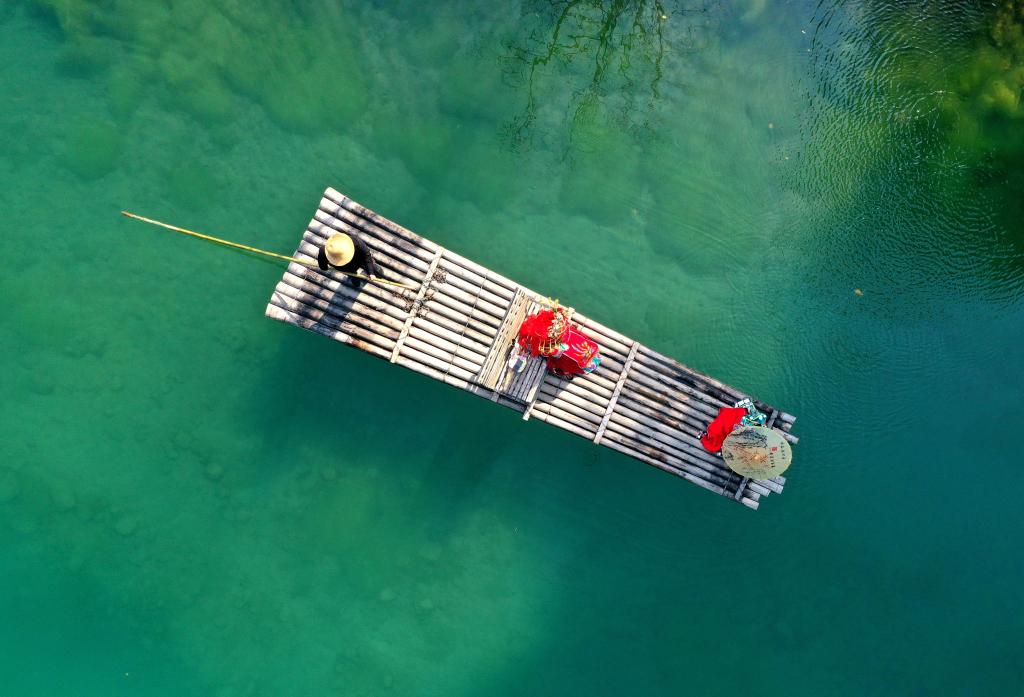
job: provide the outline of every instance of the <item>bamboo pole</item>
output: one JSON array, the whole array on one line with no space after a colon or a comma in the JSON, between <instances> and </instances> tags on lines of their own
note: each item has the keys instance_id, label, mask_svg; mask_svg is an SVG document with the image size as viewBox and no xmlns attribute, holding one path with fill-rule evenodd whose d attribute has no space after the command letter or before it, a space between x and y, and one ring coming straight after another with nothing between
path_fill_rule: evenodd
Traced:
<instances>
[{"instance_id":1,"label":"bamboo pole","mask_svg":"<svg viewBox=\"0 0 1024 697\"><path fill-rule=\"evenodd\" d=\"M630 448L632 456L643 462L656 467L661 463L671 467L676 475L724 496L729 496L727 485L723 485L722 480L709 476L708 472L696 468L681 461L670 453L655 449L636 439L613 428L609 428L602 444L620 451L623 447Z\"/></svg>"},{"instance_id":2,"label":"bamboo pole","mask_svg":"<svg viewBox=\"0 0 1024 697\"><path fill-rule=\"evenodd\" d=\"M467 269L476 273L480 276L489 279L511 291L513 291L520 287L517 283L456 253L446 249L445 254L446 259L451 261Z\"/></svg>"},{"instance_id":3,"label":"bamboo pole","mask_svg":"<svg viewBox=\"0 0 1024 697\"><path fill-rule=\"evenodd\" d=\"M434 321L445 326L455 326L465 329L466 335L485 345L489 345L495 340L495 331L492 327L467 318L457 311L432 299L424 302L423 306Z\"/></svg>"},{"instance_id":4,"label":"bamboo pole","mask_svg":"<svg viewBox=\"0 0 1024 697\"><path fill-rule=\"evenodd\" d=\"M301 279L309 280L330 291L344 292L342 289L352 292L356 297L363 298L371 297L378 301L391 307L398 317L404 320L407 315L407 299L412 293L408 291L398 294L388 289L369 284L357 289L330 276L326 272L311 268L307 265L291 262L286 273ZM304 257L316 262L301 251L301 247L296 251L296 255L300 260Z\"/></svg>"},{"instance_id":5,"label":"bamboo pole","mask_svg":"<svg viewBox=\"0 0 1024 697\"><path fill-rule=\"evenodd\" d=\"M413 321L412 327L426 331L454 345L478 355L482 365L482 360L486 357L487 346L469 338L464 334L459 334L457 329L447 327L436 318L416 316Z\"/></svg>"},{"instance_id":6,"label":"bamboo pole","mask_svg":"<svg viewBox=\"0 0 1024 697\"><path fill-rule=\"evenodd\" d=\"M713 404L717 407L728 406L750 396L688 367L648 347L640 345L640 354L648 359L642 365L654 379L658 374L677 384L687 384L690 389L702 396L700 401ZM626 337L597 323L583 315L577 314L573 320L601 346L603 355L613 357L608 363L611 367L625 349L624 341L629 341ZM792 415L779 411L779 424L783 437L794 445L799 439L789 433L795 419ZM772 410L769 405L756 401L758 408ZM683 382L684 375L687 382Z\"/></svg>"},{"instance_id":7,"label":"bamboo pole","mask_svg":"<svg viewBox=\"0 0 1024 697\"><path fill-rule=\"evenodd\" d=\"M699 395L703 395L703 402L725 406L730 406L741 399L750 398L748 395L703 374L693 370L682 364L647 347L640 347L645 357L652 359L652 363L645 363L645 368L653 374L659 373L665 375L667 379L677 384L681 384L682 377L686 376L692 389ZM800 440L788 432L796 418L758 400L752 400L760 410L779 411L779 418L783 420L779 432L790 444L795 444Z\"/></svg>"},{"instance_id":8,"label":"bamboo pole","mask_svg":"<svg viewBox=\"0 0 1024 697\"><path fill-rule=\"evenodd\" d=\"M387 316L392 321L400 324L404 321L405 313L401 309L370 293L357 290L346 284L335 281L306 269L297 273L292 270L293 265L298 271L298 265L291 264L288 272L282 276L282 282L327 300L339 297L352 304L353 308L359 308L364 307ZM390 298L396 297L388 291L385 297Z\"/></svg>"},{"instance_id":9,"label":"bamboo pole","mask_svg":"<svg viewBox=\"0 0 1024 697\"><path fill-rule=\"evenodd\" d=\"M633 370L623 388L623 393L631 395L632 400L640 402L656 411L673 412L676 418L692 419L697 431L703 430L718 413L718 409L707 409L705 405L691 396L681 392L673 392L644 375L639 370Z\"/></svg>"},{"instance_id":10,"label":"bamboo pole","mask_svg":"<svg viewBox=\"0 0 1024 697\"><path fill-rule=\"evenodd\" d=\"M663 462L627 444L609 438L603 441L603 445L645 463L693 483L712 492L722 495L724 491L719 487L701 478L679 469L668 463Z\"/></svg>"},{"instance_id":11,"label":"bamboo pole","mask_svg":"<svg viewBox=\"0 0 1024 697\"><path fill-rule=\"evenodd\" d=\"M533 408L530 413L532 417L544 422L558 427L582 438L586 440L592 440L592 433L558 417L550 413L547 406L542 406L538 403L533 405Z\"/></svg>"},{"instance_id":12,"label":"bamboo pole","mask_svg":"<svg viewBox=\"0 0 1024 697\"><path fill-rule=\"evenodd\" d=\"M533 404L533 414L543 414L550 417L546 420L550 422L551 418L555 418L565 424L570 424L572 428L562 427L587 440L592 440L594 432L593 426L584 420L572 414L558 408L548 403L544 403L539 400Z\"/></svg>"},{"instance_id":13,"label":"bamboo pole","mask_svg":"<svg viewBox=\"0 0 1024 697\"><path fill-rule=\"evenodd\" d=\"M725 393L727 397L722 401L735 401L751 397L747 394L731 386L725 384L684 364L649 347L645 346L642 351L644 355L662 364L667 368L678 371L682 371Z\"/></svg>"},{"instance_id":14,"label":"bamboo pole","mask_svg":"<svg viewBox=\"0 0 1024 697\"><path fill-rule=\"evenodd\" d=\"M602 444L608 447L619 451L641 461L680 477L722 496L729 496L724 488L690 471L690 469L681 465L662 453L653 452L641 443L623 437L618 432L608 430Z\"/></svg>"},{"instance_id":15,"label":"bamboo pole","mask_svg":"<svg viewBox=\"0 0 1024 697\"><path fill-rule=\"evenodd\" d=\"M468 314L465 310L469 309L457 301L448 299L443 302L438 299L436 292L425 298L425 305L431 307L432 311L436 311L442 314L461 325L470 327L492 338L496 336L500 328L500 324L493 323L490 317L486 316L486 321L478 315Z\"/></svg>"},{"instance_id":16,"label":"bamboo pole","mask_svg":"<svg viewBox=\"0 0 1024 697\"><path fill-rule=\"evenodd\" d=\"M707 402L708 396L689 386L655 372L639 361L635 361L630 376L630 381L643 385L653 393L671 400L675 395L675 401L681 402L686 401L693 409L708 415L708 421L714 418L725 404Z\"/></svg>"},{"instance_id":17,"label":"bamboo pole","mask_svg":"<svg viewBox=\"0 0 1024 697\"><path fill-rule=\"evenodd\" d=\"M315 307L306 304L281 291L275 290L271 301L284 309L323 325L329 329L343 332L361 341L377 345L386 350L392 350L398 335L398 331L390 330L377 332L355 323L332 315Z\"/></svg>"},{"instance_id":18,"label":"bamboo pole","mask_svg":"<svg viewBox=\"0 0 1024 697\"><path fill-rule=\"evenodd\" d=\"M681 432L694 436L706 428L708 422L680 410L657 403L653 403L636 394L631 389L627 388L621 392L619 399L623 406L648 415L653 418L661 419Z\"/></svg>"},{"instance_id":19,"label":"bamboo pole","mask_svg":"<svg viewBox=\"0 0 1024 697\"><path fill-rule=\"evenodd\" d=\"M746 487L748 491L758 494L760 496L768 496L772 491L757 480L752 480L747 483Z\"/></svg>"},{"instance_id":20,"label":"bamboo pole","mask_svg":"<svg viewBox=\"0 0 1024 697\"><path fill-rule=\"evenodd\" d=\"M434 298L444 296L460 303L464 306L466 314L487 322L498 328L505 315L505 309L507 302L497 305L470 292L464 291L448 283L436 284Z\"/></svg>"},{"instance_id":21,"label":"bamboo pole","mask_svg":"<svg viewBox=\"0 0 1024 697\"><path fill-rule=\"evenodd\" d=\"M548 382L559 389L569 390L579 394L594 396L595 401L608 401L613 393L614 389L607 388L593 380L588 380L589 375L579 375L571 380L559 377L549 373L547 377Z\"/></svg>"},{"instance_id":22,"label":"bamboo pole","mask_svg":"<svg viewBox=\"0 0 1024 697\"><path fill-rule=\"evenodd\" d=\"M471 383L468 379L455 374L457 372L465 374L461 369L446 372L446 366L419 351L413 350L408 354L404 353L397 358L395 363L414 371L428 376L457 388L483 396L483 392L490 393Z\"/></svg>"},{"instance_id":23,"label":"bamboo pole","mask_svg":"<svg viewBox=\"0 0 1024 697\"><path fill-rule=\"evenodd\" d=\"M276 304L272 300L268 305L265 312L266 316L324 336L340 343L347 344L371 354L386 360L391 353L373 344L369 344L343 332L332 330L317 322L296 314Z\"/></svg>"},{"instance_id":24,"label":"bamboo pole","mask_svg":"<svg viewBox=\"0 0 1024 697\"><path fill-rule=\"evenodd\" d=\"M361 326L382 336L388 335L399 332L401 328L393 319L374 311L363 308L356 309L354 306L347 309L331 301L312 295L285 282L279 284L276 290L307 306L323 312L342 321L346 321L354 325Z\"/></svg>"},{"instance_id":25,"label":"bamboo pole","mask_svg":"<svg viewBox=\"0 0 1024 697\"><path fill-rule=\"evenodd\" d=\"M432 345L448 356L457 357L472 365L474 373L479 370L483 363L483 356L468 349L466 345L457 343L439 336L435 333L424 330L421 325L417 324L414 319L414 323L410 326L408 334L425 343Z\"/></svg>"},{"instance_id":26,"label":"bamboo pole","mask_svg":"<svg viewBox=\"0 0 1024 697\"><path fill-rule=\"evenodd\" d=\"M446 304L470 318L490 326L496 330L500 328L501 322L505 315L505 304L497 306L487 301L478 299L472 294L466 292L447 283L434 284L432 297Z\"/></svg>"},{"instance_id":27,"label":"bamboo pole","mask_svg":"<svg viewBox=\"0 0 1024 697\"><path fill-rule=\"evenodd\" d=\"M601 374L601 370L599 367L596 371L589 373L577 375L573 378L573 382L579 382L582 384L594 384L607 391L609 395L614 391L615 384L615 380L610 379Z\"/></svg>"},{"instance_id":28,"label":"bamboo pole","mask_svg":"<svg viewBox=\"0 0 1024 697\"><path fill-rule=\"evenodd\" d=\"M266 312L267 316L295 325L322 335L338 342L351 345L373 355L387 360L390 355L390 349L386 349L346 331L330 327L320 322L318 318L312 318L288 305L279 294L275 294L268 305Z\"/></svg>"},{"instance_id":29,"label":"bamboo pole","mask_svg":"<svg viewBox=\"0 0 1024 697\"><path fill-rule=\"evenodd\" d=\"M510 302L515 295L516 291L511 291L490 279L482 277L467 269L447 259L442 260L441 268L448 274L453 275L467 283L475 286L479 285L484 287L488 292L500 298L505 302ZM519 290L523 293L529 297L529 293L524 290Z\"/></svg>"},{"instance_id":30,"label":"bamboo pole","mask_svg":"<svg viewBox=\"0 0 1024 697\"><path fill-rule=\"evenodd\" d=\"M614 422L610 422L603 440L613 441L644 453L655 460L667 463L696 477L713 484L717 487L722 495L731 496L732 482L720 473L681 458L678 453L651 445Z\"/></svg>"},{"instance_id":31,"label":"bamboo pole","mask_svg":"<svg viewBox=\"0 0 1024 697\"><path fill-rule=\"evenodd\" d=\"M449 352L436 344L415 335L411 334L407 336L403 346L408 345L423 353L434 357L444 362L475 374L479 367L478 364L464 358L459 354Z\"/></svg>"},{"instance_id":32,"label":"bamboo pole","mask_svg":"<svg viewBox=\"0 0 1024 697\"><path fill-rule=\"evenodd\" d=\"M604 411L599 404L579 396L568 391L561 391L547 384L542 384L540 388L540 394L547 398L541 400L547 403L561 403L570 404L575 406L589 414L588 418L596 419L595 423L599 424L604 415Z\"/></svg>"},{"instance_id":33,"label":"bamboo pole","mask_svg":"<svg viewBox=\"0 0 1024 697\"><path fill-rule=\"evenodd\" d=\"M650 360L644 363L652 370L658 372L677 380L681 380L686 376L686 382L699 391L707 395L722 405L730 406L743 399L751 399L759 409L768 413L778 411L782 430L788 433L796 417L753 398L749 395L689 367L646 346L641 346L641 353Z\"/></svg>"},{"instance_id":34,"label":"bamboo pole","mask_svg":"<svg viewBox=\"0 0 1024 697\"><path fill-rule=\"evenodd\" d=\"M601 346L602 355L615 360L620 363L624 362L630 351L630 346L623 347L617 342L612 342L598 332L594 332L590 327L584 324L580 324L581 330Z\"/></svg>"},{"instance_id":35,"label":"bamboo pole","mask_svg":"<svg viewBox=\"0 0 1024 697\"><path fill-rule=\"evenodd\" d=\"M511 300L517 291L509 289L497 283L490 278L479 274L456 263L447 258L448 251L446 249L445 255L441 262L441 266L445 271L462 279L466 282L475 285L481 285L491 293L502 298L507 301Z\"/></svg>"},{"instance_id":36,"label":"bamboo pole","mask_svg":"<svg viewBox=\"0 0 1024 697\"><path fill-rule=\"evenodd\" d=\"M613 345L624 354L628 352L634 340L624 336L584 315L576 312L574 319L585 331L589 330L596 335L600 335L608 345Z\"/></svg>"},{"instance_id":37,"label":"bamboo pole","mask_svg":"<svg viewBox=\"0 0 1024 697\"><path fill-rule=\"evenodd\" d=\"M408 313L403 325L392 354L391 362L394 362L400 354L401 348L411 328L413 320L422 308L423 299L429 288L432 279L432 275L440 259L441 251L439 250L434 256L426 272L426 281L422 283L416 296L408 306Z\"/></svg>"},{"instance_id":38,"label":"bamboo pole","mask_svg":"<svg viewBox=\"0 0 1024 697\"><path fill-rule=\"evenodd\" d=\"M685 450L696 455L699 459L725 471L731 472L720 458L684 441L680 442L676 434L683 433L692 437L698 429L691 427L692 433L688 433L679 422L655 411L635 401L628 394L620 395L621 406L613 418L626 417L658 429L666 436L650 434L655 440L665 440L669 443L683 445ZM751 480L766 489L778 493L782 493L784 481L780 483L770 480ZM738 479L739 475L731 474ZM654 424L663 424L658 427Z\"/></svg>"},{"instance_id":39,"label":"bamboo pole","mask_svg":"<svg viewBox=\"0 0 1024 697\"><path fill-rule=\"evenodd\" d=\"M456 377L462 381L465 389L465 387L473 377L473 371L464 369L452 364L448 360L437 358L406 344L403 349L400 357L413 359L434 369L444 374Z\"/></svg>"},{"instance_id":40,"label":"bamboo pole","mask_svg":"<svg viewBox=\"0 0 1024 697\"><path fill-rule=\"evenodd\" d=\"M541 397L537 402L543 404L550 404L566 411L593 425L595 429L601 422L601 415L596 408L585 400L568 393L557 394L548 387L541 385Z\"/></svg>"},{"instance_id":41,"label":"bamboo pole","mask_svg":"<svg viewBox=\"0 0 1024 697\"><path fill-rule=\"evenodd\" d=\"M542 386L544 388L564 394L571 394L588 401L597 409L606 409L610 401L610 396L592 388L592 386L577 384L578 380L565 380L548 373Z\"/></svg>"},{"instance_id":42,"label":"bamboo pole","mask_svg":"<svg viewBox=\"0 0 1024 697\"><path fill-rule=\"evenodd\" d=\"M483 300L499 308L506 308L512 298L497 295L487 288L486 282L478 283L471 283L455 273L447 273L447 278L446 282L452 286L473 295L478 295Z\"/></svg>"},{"instance_id":43,"label":"bamboo pole","mask_svg":"<svg viewBox=\"0 0 1024 697\"><path fill-rule=\"evenodd\" d=\"M600 444L604 432L615 408L634 361L638 346L638 342L634 342L629 354L620 370L618 380L611 396L607 402L602 420L594 439L595 444Z\"/></svg>"},{"instance_id":44,"label":"bamboo pole","mask_svg":"<svg viewBox=\"0 0 1024 697\"><path fill-rule=\"evenodd\" d=\"M732 473L722 459L708 452L692 437L687 441L677 436L675 432L656 421L623 406L621 410L613 412L609 424L619 424L623 429L628 429L645 439L658 442L660 448L670 448L680 452L685 452L695 460L699 460L717 471L725 473ZM737 482L740 477L736 475Z\"/></svg>"},{"instance_id":45,"label":"bamboo pole","mask_svg":"<svg viewBox=\"0 0 1024 697\"><path fill-rule=\"evenodd\" d=\"M224 246L285 261L297 263L309 266L308 262L296 258L283 255L242 244L233 242L179 227L148 218L126 211L120 211L123 216L160 227ZM415 290L416 288L383 279L334 269L334 272L348 276L365 280L370 282Z\"/></svg>"}]
</instances>

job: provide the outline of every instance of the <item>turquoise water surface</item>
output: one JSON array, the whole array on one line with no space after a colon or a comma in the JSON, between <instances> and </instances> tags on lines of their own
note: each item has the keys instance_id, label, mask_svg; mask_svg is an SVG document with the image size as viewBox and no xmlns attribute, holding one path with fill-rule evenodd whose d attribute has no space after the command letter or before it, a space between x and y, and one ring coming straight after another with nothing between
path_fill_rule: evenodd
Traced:
<instances>
[{"instance_id":1,"label":"turquoise water surface","mask_svg":"<svg viewBox=\"0 0 1024 697\"><path fill-rule=\"evenodd\" d=\"M650 0L475 2L8 0L0 7L0 230L3 380L0 450L0 694L5 695L851 695L1024 695L1019 444L1024 380L1024 114L1024 8L1020 3ZM785 493L753 512L634 461L363 354L261 317L282 267L120 218L123 209L288 254L326 186L643 342L796 414L799 443Z\"/></svg>"}]
</instances>

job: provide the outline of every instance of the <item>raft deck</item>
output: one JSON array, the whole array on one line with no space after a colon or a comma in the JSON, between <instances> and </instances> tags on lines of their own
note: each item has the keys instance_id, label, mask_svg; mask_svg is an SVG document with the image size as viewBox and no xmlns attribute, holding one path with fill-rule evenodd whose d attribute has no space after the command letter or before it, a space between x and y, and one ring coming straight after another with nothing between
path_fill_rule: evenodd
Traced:
<instances>
[{"instance_id":1,"label":"raft deck","mask_svg":"<svg viewBox=\"0 0 1024 697\"><path fill-rule=\"evenodd\" d=\"M751 481L732 472L719 455L706 452L696 437L722 408L750 396L700 373L573 310L572 321L601 346L602 363L594 373L565 380L546 372L543 359L533 359L521 373L513 374L506 365L522 319L543 305L544 297L429 240L365 208L332 188L327 188L294 256L314 263L327 237L337 231L359 236L372 249L387 278L416 288L409 290L367 283L359 291L342 281L343 276L291 263L266 307L267 316L325 336L515 410L526 420L532 417L639 460L757 510L762 497L782 492L785 477ZM755 399L773 427L795 445L797 438L790 433L795 417Z\"/></svg>"}]
</instances>

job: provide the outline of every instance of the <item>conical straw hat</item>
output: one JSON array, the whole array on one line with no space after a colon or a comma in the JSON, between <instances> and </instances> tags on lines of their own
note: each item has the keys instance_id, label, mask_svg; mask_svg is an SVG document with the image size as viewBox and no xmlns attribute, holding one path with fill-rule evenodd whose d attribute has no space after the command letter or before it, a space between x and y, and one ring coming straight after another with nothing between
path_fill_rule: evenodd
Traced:
<instances>
[{"instance_id":1,"label":"conical straw hat","mask_svg":"<svg viewBox=\"0 0 1024 697\"><path fill-rule=\"evenodd\" d=\"M349 235L342 233L336 233L331 236L325 244L325 254L329 262L335 266L343 266L351 261L354 256L354 243Z\"/></svg>"},{"instance_id":2,"label":"conical straw hat","mask_svg":"<svg viewBox=\"0 0 1024 697\"><path fill-rule=\"evenodd\" d=\"M791 465L792 453L790 445L778 431L761 426L739 428L727 436L722 447L722 456L729 468L742 476L752 479L769 479L782 473Z\"/></svg>"}]
</instances>

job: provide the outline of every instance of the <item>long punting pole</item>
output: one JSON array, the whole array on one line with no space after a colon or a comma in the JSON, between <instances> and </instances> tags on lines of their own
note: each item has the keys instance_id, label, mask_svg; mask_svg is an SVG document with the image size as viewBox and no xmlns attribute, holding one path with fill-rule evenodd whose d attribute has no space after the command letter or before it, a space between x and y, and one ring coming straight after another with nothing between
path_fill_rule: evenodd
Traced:
<instances>
[{"instance_id":1,"label":"long punting pole","mask_svg":"<svg viewBox=\"0 0 1024 697\"><path fill-rule=\"evenodd\" d=\"M150 224L225 246L285 261L297 263L310 268L320 270L317 265L302 259L279 254L265 250L207 235L151 219L126 211L120 211L124 216ZM335 273L342 274L350 277L362 279L373 283L387 285L415 291L418 287L370 276L333 269Z\"/></svg>"}]
</instances>

